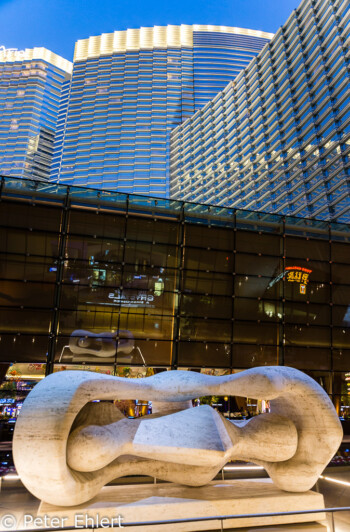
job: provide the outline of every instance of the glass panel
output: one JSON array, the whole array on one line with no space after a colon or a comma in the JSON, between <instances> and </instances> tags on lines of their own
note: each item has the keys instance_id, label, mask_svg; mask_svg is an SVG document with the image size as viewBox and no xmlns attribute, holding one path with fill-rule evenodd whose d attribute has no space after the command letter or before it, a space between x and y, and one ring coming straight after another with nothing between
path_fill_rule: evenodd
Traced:
<instances>
[{"instance_id":1,"label":"glass panel","mask_svg":"<svg viewBox=\"0 0 350 532\"><path fill-rule=\"evenodd\" d=\"M332 324L336 326L349 327L350 327L350 305L346 306L332 306Z\"/></svg>"},{"instance_id":2,"label":"glass panel","mask_svg":"<svg viewBox=\"0 0 350 532\"><path fill-rule=\"evenodd\" d=\"M70 205L72 206L97 208L95 207L104 207L112 209L121 209L125 210L126 206L127 196L128 195L114 191L102 191L91 188L86 188L75 186L70 188L69 195Z\"/></svg>"},{"instance_id":3,"label":"glass panel","mask_svg":"<svg viewBox=\"0 0 350 532\"><path fill-rule=\"evenodd\" d=\"M83 285L93 287L106 286L119 287L121 284L122 265L116 263L104 261L99 262L94 260L88 262L77 259L73 259L64 261L62 277L63 282L69 284Z\"/></svg>"},{"instance_id":4,"label":"glass panel","mask_svg":"<svg viewBox=\"0 0 350 532\"><path fill-rule=\"evenodd\" d=\"M122 338L126 336L131 337L149 339L149 338L158 339L170 339L172 335L173 325L173 318L170 316L158 316L156 315L152 316L146 313L146 311L142 313L121 312L119 326L120 328L119 333Z\"/></svg>"},{"instance_id":5,"label":"glass panel","mask_svg":"<svg viewBox=\"0 0 350 532\"><path fill-rule=\"evenodd\" d=\"M98 366L103 366L113 364L116 362L125 366L130 366L134 365L138 366L143 365L151 366L156 365L169 365L171 360L173 345L170 341L163 341L159 339L142 340L131 335L127 336L124 331L123 338L118 339L117 334L110 332L94 334L89 331L77 330L70 336L61 336L56 340L55 359L56 363L63 364L98 364Z\"/></svg>"},{"instance_id":6,"label":"glass panel","mask_svg":"<svg viewBox=\"0 0 350 532\"><path fill-rule=\"evenodd\" d=\"M190 295L183 295L181 297L181 315L186 316L201 316L209 318L232 318L232 298L228 298L220 296Z\"/></svg>"},{"instance_id":7,"label":"glass panel","mask_svg":"<svg viewBox=\"0 0 350 532\"><path fill-rule=\"evenodd\" d=\"M194 223L206 225L219 225L223 227L234 227L234 213L233 209L223 207L193 203L189 203L185 202L183 205L184 210L185 220L190 223Z\"/></svg>"},{"instance_id":8,"label":"glass panel","mask_svg":"<svg viewBox=\"0 0 350 532\"><path fill-rule=\"evenodd\" d=\"M123 272L123 281L122 283L124 288L133 288L141 290L152 290L156 296L161 294L165 291L175 291L177 286L177 275L178 271L174 269L158 267L154 267L154 268L141 265L125 265Z\"/></svg>"},{"instance_id":9,"label":"glass panel","mask_svg":"<svg viewBox=\"0 0 350 532\"><path fill-rule=\"evenodd\" d=\"M201 342L202 343L194 342L179 342L178 347L178 363L181 365L203 367L207 366L211 367L214 359L216 367L230 367L231 347L229 344L224 344Z\"/></svg>"},{"instance_id":10,"label":"glass panel","mask_svg":"<svg viewBox=\"0 0 350 532\"><path fill-rule=\"evenodd\" d=\"M333 349L333 368L334 370L338 370L349 371L350 365L350 349ZM350 378L349 381L350 383ZM349 414L350 416L350 411Z\"/></svg>"},{"instance_id":11,"label":"glass panel","mask_svg":"<svg viewBox=\"0 0 350 532\"><path fill-rule=\"evenodd\" d=\"M87 330L78 329L73 331L70 336L59 336L55 341L55 362L64 364L80 364L91 363L101 365L109 365L114 363L116 359L116 355L118 348L125 357L125 363L129 364L132 358L130 353L133 347L129 344L120 342L120 347L117 339L117 335L109 332L95 334Z\"/></svg>"},{"instance_id":12,"label":"glass panel","mask_svg":"<svg viewBox=\"0 0 350 532\"><path fill-rule=\"evenodd\" d=\"M148 196L134 195L132 194L128 196L128 205L129 213L139 213L157 216L161 212L163 216L167 216L178 215L182 208L182 203L175 200L160 199L153 198Z\"/></svg>"},{"instance_id":13,"label":"glass panel","mask_svg":"<svg viewBox=\"0 0 350 532\"><path fill-rule=\"evenodd\" d=\"M333 263L331 266L332 270L332 281L333 283L342 284L350 284L350 265L340 264Z\"/></svg>"},{"instance_id":14,"label":"glass panel","mask_svg":"<svg viewBox=\"0 0 350 532\"><path fill-rule=\"evenodd\" d=\"M332 261L345 263L349 264L350 260L349 243L341 243L333 242L331 246L332 257Z\"/></svg>"},{"instance_id":15,"label":"glass panel","mask_svg":"<svg viewBox=\"0 0 350 532\"><path fill-rule=\"evenodd\" d=\"M127 234L126 236L127 240L138 241L143 241L176 245L178 242L180 224L169 222L157 219L143 218L138 218L129 216L127 223Z\"/></svg>"},{"instance_id":16,"label":"glass panel","mask_svg":"<svg viewBox=\"0 0 350 532\"><path fill-rule=\"evenodd\" d=\"M344 349L349 349L350 343L350 329L348 326L347 328L343 327L344 328L333 327L332 331L332 335L333 347L338 348Z\"/></svg>"},{"instance_id":17,"label":"glass panel","mask_svg":"<svg viewBox=\"0 0 350 532\"><path fill-rule=\"evenodd\" d=\"M6 177L4 179L4 186L2 192L2 197L7 197L13 194L18 198L22 197L33 201L43 199L53 202L58 202L62 203L62 201L66 195L67 191L67 187L65 185L61 185L50 183L43 181L24 179L13 179Z\"/></svg>"},{"instance_id":18,"label":"glass panel","mask_svg":"<svg viewBox=\"0 0 350 532\"><path fill-rule=\"evenodd\" d=\"M131 358L130 366L132 364L138 366L145 364L146 365L152 367L160 365L161 366L168 366L171 364L173 345L171 341L163 341L158 339L148 340L135 339L134 347L130 354ZM127 355L120 349L117 356L117 363L120 364L125 363L123 361Z\"/></svg>"},{"instance_id":19,"label":"glass panel","mask_svg":"<svg viewBox=\"0 0 350 532\"><path fill-rule=\"evenodd\" d=\"M236 244L235 249L239 251L254 253L260 253L270 255L278 255L282 254L283 250L283 240L280 236L261 233L261 232L254 233L242 231L236 231Z\"/></svg>"},{"instance_id":20,"label":"glass panel","mask_svg":"<svg viewBox=\"0 0 350 532\"><path fill-rule=\"evenodd\" d=\"M250 345L239 345L235 344L233 347L233 365L238 368L245 368L268 365L278 365L278 358L279 348L277 347L264 346Z\"/></svg>"},{"instance_id":21,"label":"glass panel","mask_svg":"<svg viewBox=\"0 0 350 532\"><path fill-rule=\"evenodd\" d=\"M253 231L259 231L279 233L282 231L283 224L282 223L282 216L260 212L257 212L245 210L239 210L239 208L236 212L236 227Z\"/></svg>"},{"instance_id":22,"label":"glass panel","mask_svg":"<svg viewBox=\"0 0 350 532\"><path fill-rule=\"evenodd\" d=\"M317 220L285 216L285 230L286 234L293 235L297 235L307 237L317 237L325 240L329 240L329 223L321 220Z\"/></svg>"},{"instance_id":23,"label":"glass panel","mask_svg":"<svg viewBox=\"0 0 350 532\"><path fill-rule=\"evenodd\" d=\"M207 273L207 272L184 270L182 280L182 289L184 292L204 294L229 295L233 294L233 278L232 274L228 274L212 272Z\"/></svg>"},{"instance_id":24,"label":"glass panel","mask_svg":"<svg viewBox=\"0 0 350 532\"><path fill-rule=\"evenodd\" d=\"M328 242L324 241L305 238L296 238L288 237L285 239L286 245L286 257L303 257L320 261L330 261L330 246Z\"/></svg>"},{"instance_id":25,"label":"glass panel","mask_svg":"<svg viewBox=\"0 0 350 532\"><path fill-rule=\"evenodd\" d=\"M310 327L302 325L285 325L285 341L286 345L295 346L302 346L309 345L310 347L315 346L326 347L330 347L330 328L326 327Z\"/></svg>"},{"instance_id":26,"label":"glass panel","mask_svg":"<svg viewBox=\"0 0 350 532\"><path fill-rule=\"evenodd\" d=\"M266 276L272 279L276 278L281 272L282 264L282 260L278 257L271 257L252 255L242 254L241 253L236 255L236 260L235 269L236 273L248 275L250 274Z\"/></svg>"},{"instance_id":27,"label":"glass panel","mask_svg":"<svg viewBox=\"0 0 350 532\"><path fill-rule=\"evenodd\" d=\"M330 282L330 266L328 262L318 262L310 260L308 261L300 258L298 259L286 259L285 280L289 282L290 275L292 272L295 279L296 272L301 273L301 277L300 282L303 282L303 274L306 273L308 274L307 282L315 282L319 281L324 282ZM296 281L299 282L299 279Z\"/></svg>"},{"instance_id":28,"label":"glass panel","mask_svg":"<svg viewBox=\"0 0 350 532\"><path fill-rule=\"evenodd\" d=\"M84 212L71 210L69 214L69 218L68 233L93 236L95 235L115 239L120 239L124 238L125 226L125 216L121 216L96 212Z\"/></svg>"},{"instance_id":29,"label":"glass panel","mask_svg":"<svg viewBox=\"0 0 350 532\"><path fill-rule=\"evenodd\" d=\"M285 317L285 321L291 323L295 323L329 325L330 323L330 309L329 305L318 305L302 303L295 303L297 302L289 303L286 302L284 306Z\"/></svg>"},{"instance_id":30,"label":"glass panel","mask_svg":"<svg viewBox=\"0 0 350 532\"><path fill-rule=\"evenodd\" d=\"M283 286L282 277L276 277L271 280L270 278L247 275L235 275L235 295L237 296L256 297L276 299L283 296Z\"/></svg>"},{"instance_id":31,"label":"glass panel","mask_svg":"<svg viewBox=\"0 0 350 532\"><path fill-rule=\"evenodd\" d=\"M36 334L33 335L1 334L0 347L0 358L1 362L6 362L10 363L17 362L46 362L48 351L48 336L40 336Z\"/></svg>"},{"instance_id":32,"label":"glass panel","mask_svg":"<svg viewBox=\"0 0 350 532\"><path fill-rule=\"evenodd\" d=\"M114 332L118 329L119 317L120 312L119 308L109 308L104 311L59 311L59 333L65 335L70 335L73 331L82 329L85 331L89 331L94 333L105 332Z\"/></svg>"},{"instance_id":33,"label":"glass panel","mask_svg":"<svg viewBox=\"0 0 350 532\"><path fill-rule=\"evenodd\" d=\"M350 304L350 286L348 285L337 285L333 284L332 287L332 299L333 303L339 304L348 305Z\"/></svg>"},{"instance_id":34,"label":"glass panel","mask_svg":"<svg viewBox=\"0 0 350 532\"><path fill-rule=\"evenodd\" d=\"M268 323L242 322L234 321L234 332L233 337L235 343L240 343L274 345L278 345L280 342L280 329L278 324Z\"/></svg>"},{"instance_id":35,"label":"glass panel","mask_svg":"<svg viewBox=\"0 0 350 532\"><path fill-rule=\"evenodd\" d=\"M11 306L20 307L18 306L34 307L51 308L53 307L54 299L55 285L46 283L37 283L14 281L0 281L0 306Z\"/></svg>"},{"instance_id":36,"label":"glass panel","mask_svg":"<svg viewBox=\"0 0 350 532\"><path fill-rule=\"evenodd\" d=\"M20 333L41 333L45 334L49 333L49 329L51 322L52 315L51 310L23 309L0 308L0 330L6 332L12 332L19 333L19 323L20 325Z\"/></svg>"},{"instance_id":37,"label":"glass panel","mask_svg":"<svg viewBox=\"0 0 350 532\"><path fill-rule=\"evenodd\" d=\"M0 277L6 279L16 279L30 281L55 282L57 273L57 262L49 259L16 255L1 255L0 260Z\"/></svg>"},{"instance_id":38,"label":"glass panel","mask_svg":"<svg viewBox=\"0 0 350 532\"><path fill-rule=\"evenodd\" d=\"M211 341L230 342L232 333L232 322L223 320L204 320L200 318L180 318L179 337L182 340L205 341L203 340Z\"/></svg>"},{"instance_id":39,"label":"glass panel","mask_svg":"<svg viewBox=\"0 0 350 532\"><path fill-rule=\"evenodd\" d=\"M185 248L184 263L185 270L186 269L210 271L225 272L233 272L233 261L234 255L230 252L189 248Z\"/></svg>"},{"instance_id":40,"label":"glass panel","mask_svg":"<svg viewBox=\"0 0 350 532\"><path fill-rule=\"evenodd\" d=\"M285 287L285 299L292 301L297 301L304 302L308 301L318 303L325 303L329 304L330 300L330 285L322 282L314 283L309 282L305 285L304 283L295 281L291 282L288 282L288 278L286 278ZM300 279L302 280L302 276Z\"/></svg>"},{"instance_id":41,"label":"glass panel","mask_svg":"<svg viewBox=\"0 0 350 532\"><path fill-rule=\"evenodd\" d=\"M125 249L125 262L129 264L136 264L140 266L158 266L164 268L173 268L178 266L179 254L179 249L176 247L168 245L155 244L139 242L126 242Z\"/></svg>"},{"instance_id":42,"label":"glass panel","mask_svg":"<svg viewBox=\"0 0 350 532\"><path fill-rule=\"evenodd\" d=\"M276 301L270 300L261 300L236 298L234 304L234 317L241 320L251 320L274 321L278 321L282 319L282 304Z\"/></svg>"},{"instance_id":43,"label":"glass panel","mask_svg":"<svg viewBox=\"0 0 350 532\"><path fill-rule=\"evenodd\" d=\"M331 349L323 349L319 348L315 349L305 347L301 348L293 347L285 347L284 361L285 365L294 367L303 370L311 369L330 370L331 368Z\"/></svg>"},{"instance_id":44,"label":"glass panel","mask_svg":"<svg viewBox=\"0 0 350 532\"><path fill-rule=\"evenodd\" d=\"M101 262L121 262L123 257L123 249L124 247L123 242L115 240L113 241L98 239L75 236L71 235L67 237L66 244L65 257L69 259L76 259L88 261L92 265Z\"/></svg>"},{"instance_id":45,"label":"glass panel","mask_svg":"<svg viewBox=\"0 0 350 532\"><path fill-rule=\"evenodd\" d=\"M40 230L44 228L47 231L53 231L58 232L60 229L62 210L54 207L46 207L38 205L34 205L26 203L22 204L3 201L1 204L0 215L0 225L19 228L25 228L33 230Z\"/></svg>"},{"instance_id":46,"label":"glass panel","mask_svg":"<svg viewBox=\"0 0 350 532\"><path fill-rule=\"evenodd\" d=\"M187 246L194 246L204 248L210 248L226 250L233 250L234 246L234 232L230 229L187 224L185 226L185 236L184 241Z\"/></svg>"},{"instance_id":47,"label":"glass panel","mask_svg":"<svg viewBox=\"0 0 350 532\"><path fill-rule=\"evenodd\" d=\"M8 229L0 228L0 251L10 253L37 255L52 257L58 257L58 247L59 239L58 235L49 233L47 234L43 232L37 233L18 229Z\"/></svg>"}]
</instances>

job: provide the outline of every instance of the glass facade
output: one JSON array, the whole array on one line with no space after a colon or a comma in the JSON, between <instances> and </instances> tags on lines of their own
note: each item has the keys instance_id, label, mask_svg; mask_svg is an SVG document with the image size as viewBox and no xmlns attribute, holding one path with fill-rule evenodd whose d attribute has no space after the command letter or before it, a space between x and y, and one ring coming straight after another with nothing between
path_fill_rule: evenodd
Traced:
<instances>
[{"instance_id":1,"label":"glass facade","mask_svg":"<svg viewBox=\"0 0 350 532\"><path fill-rule=\"evenodd\" d=\"M169 195L169 133L176 126L188 118L210 100L252 60L271 38L272 34L243 29L211 26L190 26L182 25L122 31L78 41L76 45L73 73L71 83L65 87L62 97L51 180L55 182L164 197Z\"/></svg>"},{"instance_id":2,"label":"glass facade","mask_svg":"<svg viewBox=\"0 0 350 532\"><path fill-rule=\"evenodd\" d=\"M143 373L150 368L190 368L199 371L231 372L261 365L288 365L306 371L321 383L337 404L349 402L345 376L350 370L350 229L349 225L146 197L19 179L2 178L0 224L1 237L0 296L1 333L0 366L6 371L10 364L26 364L46 368L46 373L63 369L92 369L117 374L124 367Z\"/></svg>"},{"instance_id":3,"label":"glass facade","mask_svg":"<svg viewBox=\"0 0 350 532\"><path fill-rule=\"evenodd\" d=\"M22 51L0 49L0 173L5 175L43 180L49 180L58 111L62 86L66 80L70 78L72 64L62 58L43 48L35 48Z\"/></svg>"},{"instance_id":4,"label":"glass facade","mask_svg":"<svg viewBox=\"0 0 350 532\"><path fill-rule=\"evenodd\" d=\"M292 215L350 223L349 149L350 145L349 76L348 44L350 32L349 18L350 6L347 0L306 0L295 10L271 41L245 69L199 112L171 132L170 196L178 199Z\"/></svg>"}]
</instances>

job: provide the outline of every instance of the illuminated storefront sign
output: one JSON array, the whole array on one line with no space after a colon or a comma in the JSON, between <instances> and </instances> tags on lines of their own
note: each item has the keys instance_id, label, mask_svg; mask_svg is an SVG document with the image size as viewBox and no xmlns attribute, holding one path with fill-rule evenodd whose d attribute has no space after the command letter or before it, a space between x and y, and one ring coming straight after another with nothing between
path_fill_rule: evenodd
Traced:
<instances>
[{"instance_id":1,"label":"illuminated storefront sign","mask_svg":"<svg viewBox=\"0 0 350 532\"><path fill-rule=\"evenodd\" d=\"M288 282L294 282L299 284L299 290L301 294L306 294L306 286L309 281L309 277L313 270L298 266L290 266L285 268L284 272L279 275L270 282L268 286L268 290L270 288L278 282L282 280L286 280Z\"/></svg>"},{"instance_id":2,"label":"illuminated storefront sign","mask_svg":"<svg viewBox=\"0 0 350 532\"><path fill-rule=\"evenodd\" d=\"M116 292L110 292L107 297L115 304L122 306L131 307L143 307L148 306L153 307L155 306L150 304L154 301L154 295L149 293L146 291L141 290L134 294L130 294L123 292L119 290L114 291Z\"/></svg>"},{"instance_id":3,"label":"illuminated storefront sign","mask_svg":"<svg viewBox=\"0 0 350 532\"><path fill-rule=\"evenodd\" d=\"M15 399L11 398L0 398L0 405L6 405L13 404L15 403Z\"/></svg>"},{"instance_id":4,"label":"illuminated storefront sign","mask_svg":"<svg viewBox=\"0 0 350 532\"><path fill-rule=\"evenodd\" d=\"M300 284L299 288L300 294L306 294L306 286L309 281L309 276L312 272L312 270L303 267L297 266L291 266L285 268L285 277L288 282L295 282Z\"/></svg>"}]
</instances>

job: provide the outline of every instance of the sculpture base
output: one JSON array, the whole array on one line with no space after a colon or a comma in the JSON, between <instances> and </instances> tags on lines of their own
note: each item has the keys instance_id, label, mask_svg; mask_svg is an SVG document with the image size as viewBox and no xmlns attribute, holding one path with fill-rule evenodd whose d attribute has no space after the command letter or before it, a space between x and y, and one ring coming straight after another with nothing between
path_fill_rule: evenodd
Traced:
<instances>
[{"instance_id":1,"label":"sculpture base","mask_svg":"<svg viewBox=\"0 0 350 532\"><path fill-rule=\"evenodd\" d=\"M38 511L38 516L66 518L64 526L92 524L97 528L114 518L114 528L119 528L118 516L122 517L121 523L143 522L213 516L218 515L236 515L324 509L323 495L312 491L301 493L294 493L282 491L275 487L269 479L249 479L247 480L213 481L204 487L194 488L168 483L141 485L108 486L102 489L98 496L85 504L73 507L58 507L42 502ZM323 530L322 526L314 522L325 520L325 514L321 512L316 514L277 516L258 518L240 518L223 521L224 529L247 527L255 527L295 523L315 523L311 530ZM221 524L217 521L199 522L143 526L142 531L182 531L219 530ZM128 531L140 531L140 527L127 527ZM308 526L300 530L310 530ZM101 523L102 517L107 519Z\"/></svg>"}]
</instances>

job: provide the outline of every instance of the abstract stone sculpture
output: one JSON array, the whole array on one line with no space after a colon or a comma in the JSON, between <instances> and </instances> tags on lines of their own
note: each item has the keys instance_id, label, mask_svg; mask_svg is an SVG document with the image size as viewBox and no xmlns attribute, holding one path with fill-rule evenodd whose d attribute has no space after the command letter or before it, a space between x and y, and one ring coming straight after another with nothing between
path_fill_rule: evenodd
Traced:
<instances>
[{"instance_id":1,"label":"abstract stone sculpture","mask_svg":"<svg viewBox=\"0 0 350 532\"><path fill-rule=\"evenodd\" d=\"M250 461L263 466L275 484L282 490L300 492L311 489L342 441L342 428L329 397L315 381L300 371L287 367L257 367L236 374L217 377L186 371L169 371L141 379L121 378L81 371L66 371L49 375L31 391L24 403L15 428L13 447L15 465L23 483L36 497L54 505L71 506L81 504L93 498L105 484L117 477L133 474L143 474L190 486L199 486L209 483L230 458ZM191 399L207 395L232 395L270 400L270 412L236 425L225 419L209 406L192 407ZM133 399L137 397L153 401L153 415L131 420L125 418L113 403L103 401L118 399Z\"/></svg>"}]
</instances>

